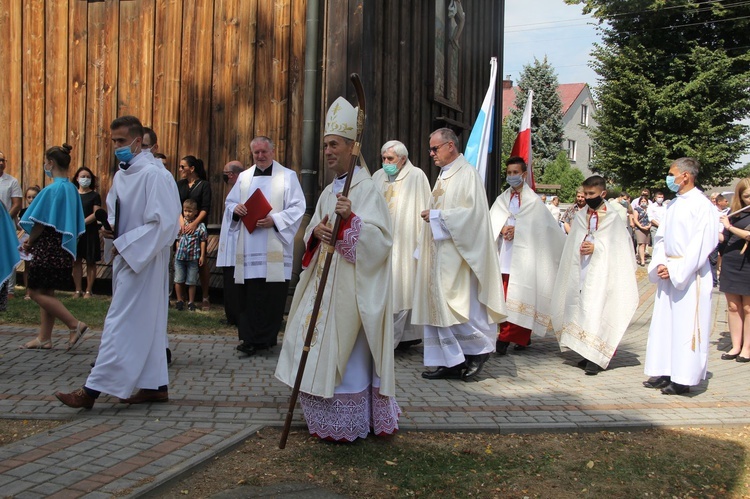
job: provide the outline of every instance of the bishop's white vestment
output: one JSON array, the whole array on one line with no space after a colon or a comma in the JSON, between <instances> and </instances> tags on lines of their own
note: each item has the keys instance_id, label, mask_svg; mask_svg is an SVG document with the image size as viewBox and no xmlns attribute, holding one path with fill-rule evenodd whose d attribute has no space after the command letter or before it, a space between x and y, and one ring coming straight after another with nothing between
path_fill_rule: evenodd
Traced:
<instances>
[{"instance_id":1,"label":"bishop's white vestment","mask_svg":"<svg viewBox=\"0 0 750 499\"><path fill-rule=\"evenodd\" d=\"M371 176L380 189L385 198L391 218L393 237L393 245L391 258L392 272L392 297L394 317L394 344L404 341L422 340L422 327L411 325L411 311L413 302L417 261L414 257L425 224L420 215L422 211L428 208L430 200L430 187L428 179L422 170L417 168L409 160L394 177L390 178L381 168Z\"/></svg>"},{"instance_id":2,"label":"bishop's white vestment","mask_svg":"<svg viewBox=\"0 0 750 499\"><path fill-rule=\"evenodd\" d=\"M395 380L391 289L391 269L390 258L392 243L390 219L385 201L365 168L358 168L354 174L348 197L351 202L351 215L338 235L302 382L300 400L310 432L322 438L351 441L357 438L365 438L372 427L376 434L391 434L398 428L399 409L395 399ZM335 217L336 194L342 190L345 179L337 179L323 190L305 235L307 250L303 263L308 263L296 287L275 376L287 385L293 387L321 276L327 247L314 237L313 230L327 215L331 226Z\"/></svg>"},{"instance_id":3,"label":"bishop's white vestment","mask_svg":"<svg viewBox=\"0 0 750 499\"><path fill-rule=\"evenodd\" d=\"M557 272L566 237L560 230L557 222L533 190L525 182L519 195L510 187L497 198L490 211L493 238L500 261L501 272L508 275L506 303L508 322L528 330L535 335L543 336L552 329L550 309L550 304L554 289L554 277ZM515 226L514 237L511 241L505 241L500 232L506 225ZM502 341L511 341L524 345L528 342L518 342L515 337L507 340L501 337Z\"/></svg>"},{"instance_id":4,"label":"bishop's white vestment","mask_svg":"<svg viewBox=\"0 0 750 499\"><path fill-rule=\"evenodd\" d=\"M128 167L117 172L107 198L108 219L118 235L113 243L118 253L114 258L112 266L112 301L105 320L99 352L94 366L85 384L87 388L122 398L130 397L134 389L156 389L168 384L166 355L170 248L179 232L180 199L174 179L164 174L164 166L148 152L141 152L133 159Z\"/></svg>"},{"instance_id":5,"label":"bishop's white vestment","mask_svg":"<svg viewBox=\"0 0 750 499\"><path fill-rule=\"evenodd\" d=\"M711 309L712 277L708 256L718 244L718 222L715 212L715 208L699 189L693 188L675 199L667 208L655 237L652 260L648 267L649 279L657 285L653 314L649 331L645 363L645 374L649 376L670 376L673 383L691 386L698 385L706 376L711 324ZM657 268L664 264L669 272L669 279L661 279L657 274Z\"/></svg>"},{"instance_id":6,"label":"bishop's white vestment","mask_svg":"<svg viewBox=\"0 0 750 499\"><path fill-rule=\"evenodd\" d=\"M430 224L423 231L418 253L417 278L413 308L413 323L425 325L424 362L426 366L454 367L464 362L466 355L478 355L494 352L496 331L495 324L505 319L506 314L496 249L491 232L488 207L484 185L472 165L460 154L455 161L443 167L433 189L430 204Z\"/></svg>"},{"instance_id":7,"label":"bishop's white vestment","mask_svg":"<svg viewBox=\"0 0 750 499\"><path fill-rule=\"evenodd\" d=\"M571 349L606 370L639 303L639 296L635 274L636 264L630 236L621 219L610 203L605 201L597 210L579 210L571 223L571 230L567 237L555 283L551 305L552 323L562 350ZM580 248L584 241L593 242L595 251L590 255L581 255Z\"/></svg>"}]
</instances>

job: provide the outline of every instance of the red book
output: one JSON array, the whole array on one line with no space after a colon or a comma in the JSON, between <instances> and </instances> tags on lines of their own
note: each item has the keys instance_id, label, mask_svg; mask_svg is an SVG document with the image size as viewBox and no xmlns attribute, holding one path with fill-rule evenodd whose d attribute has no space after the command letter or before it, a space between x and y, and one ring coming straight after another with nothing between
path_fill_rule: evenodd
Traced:
<instances>
[{"instance_id":1,"label":"red book","mask_svg":"<svg viewBox=\"0 0 750 499\"><path fill-rule=\"evenodd\" d=\"M259 220L264 218L271 212L272 208L260 189L256 189L244 204L247 209L247 214L241 218L249 233L252 233L255 229Z\"/></svg>"}]
</instances>

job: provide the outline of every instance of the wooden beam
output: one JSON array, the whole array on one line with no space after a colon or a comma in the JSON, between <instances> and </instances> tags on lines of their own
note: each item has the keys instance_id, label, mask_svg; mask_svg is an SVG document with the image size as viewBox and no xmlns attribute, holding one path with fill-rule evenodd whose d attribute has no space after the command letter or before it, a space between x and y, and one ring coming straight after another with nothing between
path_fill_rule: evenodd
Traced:
<instances>
[{"instance_id":1,"label":"wooden beam","mask_svg":"<svg viewBox=\"0 0 750 499\"><path fill-rule=\"evenodd\" d=\"M256 111L255 104L256 82L256 61L258 4L258 0L242 0L238 13L239 19L238 47L240 56L238 63L238 119L237 132L238 140L236 158L247 166L254 164L250 147L250 141L254 135Z\"/></svg>"},{"instance_id":2,"label":"wooden beam","mask_svg":"<svg viewBox=\"0 0 750 499\"><path fill-rule=\"evenodd\" d=\"M69 52L68 45L69 9L68 0L58 0L54 1L47 1L45 5L45 69L45 139L46 147L63 144L67 140L68 86L68 56Z\"/></svg>"},{"instance_id":3,"label":"wooden beam","mask_svg":"<svg viewBox=\"0 0 750 499\"><path fill-rule=\"evenodd\" d=\"M25 186L37 184L44 187L45 178L41 166L45 145L44 109L45 99L45 67L44 63L45 47L45 0L23 0L23 32L22 36L23 56L22 62L23 100L23 139L22 178Z\"/></svg>"},{"instance_id":4,"label":"wooden beam","mask_svg":"<svg viewBox=\"0 0 750 499\"><path fill-rule=\"evenodd\" d=\"M121 2L119 6L120 24L118 46L119 75L118 80L117 103L117 116L130 115L137 116L145 125L153 123L154 44L155 0L138 0L130 2Z\"/></svg>"},{"instance_id":5,"label":"wooden beam","mask_svg":"<svg viewBox=\"0 0 750 499\"><path fill-rule=\"evenodd\" d=\"M305 54L307 0L293 0L291 12L291 50L289 64L289 72L287 118L287 138L285 154L285 166L299 172L302 162L302 137L304 106L304 89L305 81L304 76ZM308 84L315 85L314 80Z\"/></svg>"},{"instance_id":6,"label":"wooden beam","mask_svg":"<svg viewBox=\"0 0 750 499\"><path fill-rule=\"evenodd\" d=\"M6 160L6 173L18 179L25 187L22 168L22 107L22 6L18 0L0 0L0 31L4 38L3 49L0 53L0 67L4 68L5 76L0 84L0 144L0 150L4 153Z\"/></svg>"},{"instance_id":7,"label":"wooden beam","mask_svg":"<svg viewBox=\"0 0 750 499\"><path fill-rule=\"evenodd\" d=\"M86 141L85 131L86 127L88 36L88 7L86 2L74 0L69 2L68 27L69 40L67 46L69 51L68 64L68 102L67 125L67 142L73 146L71 164L77 168L83 166Z\"/></svg>"}]
</instances>

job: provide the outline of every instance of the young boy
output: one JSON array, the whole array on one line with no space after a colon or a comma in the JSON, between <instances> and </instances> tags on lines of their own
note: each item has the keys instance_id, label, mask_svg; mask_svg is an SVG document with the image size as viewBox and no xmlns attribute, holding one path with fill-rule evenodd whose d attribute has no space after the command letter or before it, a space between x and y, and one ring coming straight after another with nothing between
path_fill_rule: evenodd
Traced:
<instances>
[{"instance_id":1,"label":"young boy","mask_svg":"<svg viewBox=\"0 0 750 499\"><path fill-rule=\"evenodd\" d=\"M178 239L178 244L174 264L174 275L175 289L177 298L176 309L180 311L184 310L184 295L185 285L188 285L188 310L195 311L196 307L194 303L199 266L203 265L206 252L207 240L207 231L205 225L201 222L193 233L185 233L184 228L194 221L198 213L197 201L190 199L186 199L183 204L183 217L185 224Z\"/></svg>"},{"instance_id":2,"label":"young boy","mask_svg":"<svg viewBox=\"0 0 750 499\"><path fill-rule=\"evenodd\" d=\"M571 230L567 237L555 283L555 292L552 299L552 321L561 349L569 348L585 358L577 365L585 369L585 375L595 375L607 368L637 307L639 299L635 274L636 265L630 237L626 228L610 204L605 201L606 183L601 176L593 175L582 183L586 207L579 210L571 223Z\"/></svg>"}]
</instances>

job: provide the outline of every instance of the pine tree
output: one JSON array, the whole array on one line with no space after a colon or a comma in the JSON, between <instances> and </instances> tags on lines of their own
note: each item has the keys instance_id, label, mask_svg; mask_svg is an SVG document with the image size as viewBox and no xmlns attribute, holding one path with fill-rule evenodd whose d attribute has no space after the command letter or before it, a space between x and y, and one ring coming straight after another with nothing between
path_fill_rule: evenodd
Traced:
<instances>
[{"instance_id":1,"label":"pine tree","mask_svg":"<svg viewBox=\"0 0 750 499\"><path fill-rule=\"evenodd\" d=\"M516 96L513 109L507 119L509 127L518 131L526 103L529 89L533 90L532 115L531 125L532 135L532 159L535 172L542 175L547 164L555 159L561 150L564 134L562 108L562 103L558 91L558 80L554 70L545 57L543 61L535 59L533 64L524 66L518 82L519 91Z\"/></svg>"},{"instance_id":2,"label":"pine tree","mask_svg":"<svg viewBox=\"0 0 750 499\"><path fill-rule=\"evenodd\" d=\"M661 0L565 0L571 4L584 4L584 10L600 20L603 43L594 49L594 69L600 76L600 84L594 93L598 102L597 115L598 128L592 131L597 153L590 168L624 186L664 188L666 171L671 161L682 156L695 156L702 164L701 184L721 185L737 174L732 167L749 146L748 127L738 122L750 116L750 52L750 6L745 2L706 0L675 0L666 4Z\"/></svg>"}]
</instances>

